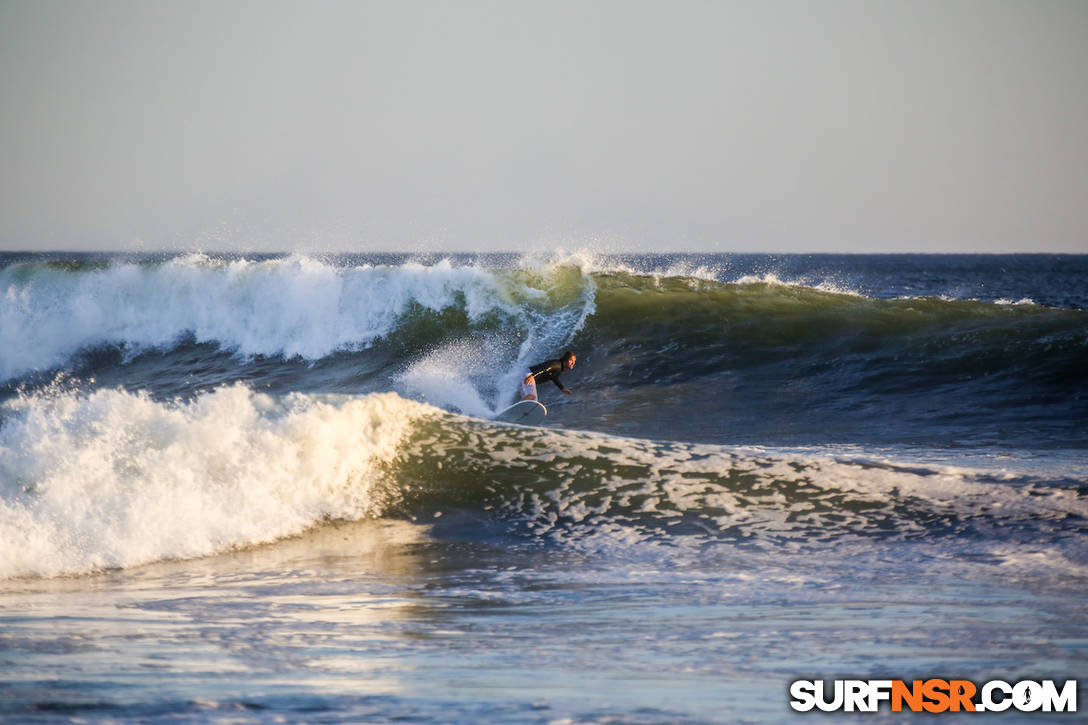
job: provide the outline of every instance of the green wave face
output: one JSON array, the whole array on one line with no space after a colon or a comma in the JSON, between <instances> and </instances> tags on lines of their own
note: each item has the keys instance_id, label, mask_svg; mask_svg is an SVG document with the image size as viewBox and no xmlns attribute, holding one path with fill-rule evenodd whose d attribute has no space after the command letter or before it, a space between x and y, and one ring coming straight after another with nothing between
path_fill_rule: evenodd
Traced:
<instances>
[{"instance_id":1,"label":"green wave face","mask_svg":"<svg viewBox=\"0 0 1088 725\"><path fill-rule=\"evenodd\" d=\"M1083 371L1088 352L1088 312L1078 309L964 299L870 297L826 285L785 284L768 275L722 283L720 271L639 273L617 266L603 270L582 259L513 260L502 266L414 263L339 265L308 258L218 259L194 255L155 261L20 263L0 269L3 350L0 373L10 392L31 376L37 385L64 369L109 384L132 384L162 395L191 394L236 379L284 392L389 392L484 418L509 403L524 368L570 349L579 353L579 367L564 380L578 391L577 404L561 408L564 425L651 438L754 443L884 442L1078 446L1088 444L1082 423L1088 416L1088 383Z\"/></svg>"},{"instance_id":2,"label":"green wave face","mask_svg":"<svg viewBox=\"0 0 1088 725\"><path fill-rule=\"evenodd\" d=\"M484 519L504 521L523 536L570 545L601 541L689 547L721 542L758 548L808 548L872 537L906 541L948 538L970 541L989 538L1001 531L1012 540L1036 541L1056 524L1067 531L1086 529L1088 489L1029 484L1019 480L998 481L983 471L902 466L848 457L653 441L582 432L508 426L446 415L421 423L403 445L385 489L386 512L426 521L455 510L467 514L467 527L474 528Z\"/></svg>"}]
</instances>

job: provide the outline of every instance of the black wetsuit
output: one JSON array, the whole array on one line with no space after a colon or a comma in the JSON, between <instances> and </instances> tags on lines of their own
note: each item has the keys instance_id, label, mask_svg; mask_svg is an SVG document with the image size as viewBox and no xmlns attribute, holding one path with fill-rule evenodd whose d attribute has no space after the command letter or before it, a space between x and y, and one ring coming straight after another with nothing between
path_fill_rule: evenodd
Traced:
<instances>
[{"instance_id":1,"label":"black wetsuit","mask_svg":"<svg viewBox=\"0 0 1088 725\"><path fill-rule=\"evenodd\" d=\"M564 371L562 359L557 359L544 362L534 366L529 369L537 383L551 381L561 390L567 390L558 377Z\"/></svg>"}]
</instances>

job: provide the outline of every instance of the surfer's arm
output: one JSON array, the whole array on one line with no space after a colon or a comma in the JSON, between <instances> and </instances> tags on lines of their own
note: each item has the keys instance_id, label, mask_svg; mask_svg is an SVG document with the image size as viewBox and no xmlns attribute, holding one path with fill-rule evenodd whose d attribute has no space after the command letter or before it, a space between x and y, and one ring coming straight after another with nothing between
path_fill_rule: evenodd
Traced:
<instances>
[{"instance_id":1,"label":"surfer's arm","mask_svg":"<svg viewBox=\"0 0 1088 725\"><path fill-rule=\"evenodd\" d=\"M536 382L551 380L555 380L555 376L558 374L559 370L555 369L553 363L542 363L541 365L530 367L529 372L526 378L527 383L530 376Z\"/></svg>"},{"instance_id":2,"label":"surfer's arm","mask_svg":"<svg viewBox=\"0 0 1088 725\"><path fill-rule=\"evenodd\" d=\"M524 381L528 383L530 378L537 382L546 381L550 380L564 393L569 395L572 391L564 386L559 378L559 373L562 372L562 365L558 360L538 369L531 368Z\"/></svg>"}]
</instances>

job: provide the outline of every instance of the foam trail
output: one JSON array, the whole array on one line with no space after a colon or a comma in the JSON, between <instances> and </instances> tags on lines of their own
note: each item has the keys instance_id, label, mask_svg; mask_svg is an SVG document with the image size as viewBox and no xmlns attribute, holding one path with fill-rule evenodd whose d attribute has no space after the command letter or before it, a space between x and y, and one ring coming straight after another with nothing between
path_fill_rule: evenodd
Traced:
<instances>
[{"instance_id":1,"label":"foam trail","mask_svg":"<svg viewBox=\"0 0 1088 725\"><path fill-rule=\"evenodd\" d=\"M294 535L325 519L352 519L380 512L382 501L375 488L387 463L414 422L433 413L433 409L388 393L361 398L291 395L279 401L240 386L221 388L190 403L163 404L144 395L105 389L89 395L67 392L24 397L4 404L0 443L0 577L78 573L106 567L122 567L164 559L192 557Z\"/></svg>"},{"instance_id":2,"label":"foam trail","mask_svg":"<svg viewBox=\"0 0 1088 725\"><path fill-rule=\"evenodd\" d=\"M535 538L597 556L641 561L704 562L711 552L730 557L735 551L800 554L819 560L833 552L851 559L885 550L871 543L891 541L956 562L949 570L974 571L980 557L1001 570L998 576L1034 576L1044 570L1061 575L1085 575L1088 565L1083 533L1088 508L1079 487L1034 481L1029 469L988 464L981 468L940 465L930 467L893 459L851 458L816 449L805 451L674 443L550 428L514 429L448 419L445 425L419 428L398 459L400 470L418 484L405 493L419 515L449 507L499 513Z\"/></svg>"}]
</instances>

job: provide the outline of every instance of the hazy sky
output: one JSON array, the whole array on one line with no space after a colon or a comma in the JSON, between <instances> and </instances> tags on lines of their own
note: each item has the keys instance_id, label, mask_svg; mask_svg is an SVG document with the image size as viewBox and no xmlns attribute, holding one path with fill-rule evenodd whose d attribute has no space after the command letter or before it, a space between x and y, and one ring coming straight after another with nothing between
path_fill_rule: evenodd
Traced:
<instances>
[{"instance_id":1,"label":"hazy sky","mask_svg":"<svg viewBox=\"0 0 1088 725\"><path fill-rule=\"evenodd\" d=\"M0 0L0 249L512 250L547 246L706 251L1088 251L1088 2L1036 0L549 1L199 2Z\"/></svg>"}]
</instances>

